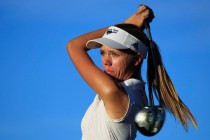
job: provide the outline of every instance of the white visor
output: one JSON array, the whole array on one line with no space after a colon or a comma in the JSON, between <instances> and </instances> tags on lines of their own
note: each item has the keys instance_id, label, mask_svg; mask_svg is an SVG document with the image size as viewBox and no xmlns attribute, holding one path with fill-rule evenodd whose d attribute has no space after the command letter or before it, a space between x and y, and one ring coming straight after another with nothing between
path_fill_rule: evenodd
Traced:
<instances>
[{"instance_id":1,"label":"white visor","mask_svg":"<svg viewBox=\"0 0 210 140\"><path fill-rule=\"evenodd\" d=\"M102 38L98 38L96 39L90 40L86 43L86 47L90 49L96 48L100 48L102 45L107 46L114 49L130 49L134 51L134 52L141 53L144 59L146 58L147 54L147 48L145 44L135 37L127 32L115 26L110 26L112 27L109 27L105 34L104 34Z\"/></svg>"}]
</instances>

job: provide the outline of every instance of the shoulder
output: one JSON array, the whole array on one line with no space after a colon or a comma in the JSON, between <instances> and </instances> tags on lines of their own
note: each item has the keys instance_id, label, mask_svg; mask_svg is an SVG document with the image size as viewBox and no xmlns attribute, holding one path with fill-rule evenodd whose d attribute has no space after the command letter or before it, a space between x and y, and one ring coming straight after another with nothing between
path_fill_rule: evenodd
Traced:
<instances>
[{"instance_id":1,"label":"shoulder","mask_svg":"<svg viewBox=\"0 0 210 140\"><path fill-rule=\"evenodd\" d=\"M139 104L143 103L141 99L141 96L144 97L145 103L147 102L144 94L145 92L144 87L145 83L139 80L135 79L131 79L118 83L119 90L115 93L111 93L116 95L110 95L109 100L104 100L103 98L105 108L108 115L111 119L120 119L125 117L131 105L129 105L134 103L132 102L137 102L135 103ZM113 96L115 97L110 97ZM142 91L142 95L141 93Z\"/></svg>"},{"instance_id":2,"label":"shoulder","mask_svg":"<svg viewBox=\"0 0 210 140\"><path fill-rule=\"evenodd\" d=\"M129 79L125 81L121 83L121 84L126 91L126 93L127 93L131 103L134 104L134 103L142 107L142 106L146 106L148 103L146 94L145 89L145 85L146 83L144 81L136 79Z\"/></svg>"},{"instance_id":3,"label":"shoulder","mask_svg":"<svg viewBox=\"0 0 210 140\"><path fill-rule=\"evenodd\" d=\"M118 86L118 90L114 92L115 91L110 92L105 99L103 98L102 98L104 105L106 111L109 117L109 118L114 119L118 119L123 117L127 110L129 106L129 99L128 95L126 91L123 87L123 86L119 84L120 85L116 85Z\"/></svg>"}]
</instances>

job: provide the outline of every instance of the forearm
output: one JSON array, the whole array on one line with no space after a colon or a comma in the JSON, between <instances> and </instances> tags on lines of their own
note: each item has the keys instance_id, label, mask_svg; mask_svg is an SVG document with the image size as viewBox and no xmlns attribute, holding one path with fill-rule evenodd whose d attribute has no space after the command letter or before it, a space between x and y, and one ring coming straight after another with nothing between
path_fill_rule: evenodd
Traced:
<instances>
[{"instance_id":1,"label":"forearm","mask_svg":"<svg viewBox=\"0 0 210 140\"><path fill-rule=\"evenodd\" d=\"M94 63L90 57L87 52L88 50L86 47L86 42L92 39L98 38L102 37L105 32L106 32L107 28L102 28L104 29L97 30L80 36L70 41L67 45L67 49L70 57L75 66L80 74L84 79L90 86L94 91L100 95L100 93L104 92L104 90L111 89L107 87L113 87L113 84L115 84L111 81L110 77L97 67ZM104 85L103 88L99 85Z\"/></svg>"},{"instance_id":2,"label":"forearm","mask_svg":"<svg viewBox=\"0 0 210 140\"><path fill-rule=\"evenodd\" d=\"M71 56L71 52L75 50L73 49L79 49L87 51L89 50L86 47L86 42L92 39L99 38L104 34L107 29L108 28L104 28L102 29L101 29L91 32L88 33L80 36L72 40L67 44L67 48L70 56ZM140 28L141 28L145 19L147 19L147 21L151 22L154 17L154 15L151 9L147 9L149 8L145 6L140 6L137 12L136 12L131 16L120 24L133 24Z\"/></svg>"},{"instance_id":3,"label":"forearm","mask_svg":"<svg viewBox=\"0 0 210 140\"><path fill-rule=\"evenodd\" d=\"M87 51L89 50L86 47L87 40L88 42L89 40L98 38L102 37L105 32L106 32L107 28L103 28L98 30L97 30L87 33L75 38L72 40L68 42L67 46L66 46L70 56L71 56L71 52L75 50L73 49L79 49Z\"/></svg>"}]
</instances>

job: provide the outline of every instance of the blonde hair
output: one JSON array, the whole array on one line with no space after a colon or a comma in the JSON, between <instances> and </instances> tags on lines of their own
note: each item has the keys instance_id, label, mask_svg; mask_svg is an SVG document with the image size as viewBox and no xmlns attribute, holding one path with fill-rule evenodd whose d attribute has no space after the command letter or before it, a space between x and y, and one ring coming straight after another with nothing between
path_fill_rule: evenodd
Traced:
<instances>
[{"instance_id":1,"label":"blonde hair","mask_svg":"<svg viewBox=\"0 0 210 140\"><path fill-rule=\"evenodd\" d=\"M154 93L155 93L157 98L162 106L168 111L172 113L181 123L183 127L184 127L187 132L188 128L188 120L190 120L196 129L197 127L197 123L191 112L188 108L183 102L178 95L176 90L164 66L162 60L161 55L159 51L158 47L156 43L154 43L153 53L155 53L157 66L157 69L154 68L154 66L152 58L151 50L149 49L148 55L148 59L147 66L148 66L147 70L147 74L148 88L150 91L150 93L152 89ZM157 71L157 77L158 75L157 79L155 75L155 70ZM159 83L158 81L159 79Z\"/></svg>"},{"instance_id":2,"label":"blonde hair","mask_svg":"<svg viewBox=\"0 0 210 140\"><path fill-rule=\"evenodd\" d=\"M188 120L190 120L196 129L197 127L197 123L191 112L188 108L183 102L178 95L178 94L169 76L163 64L160 52L158 47L156 43L152 41L154 47L151 51L150 47L148 48L147 69L147 81L149 93L153 92L156 96L162 107L166 110L173 114L175 118L179 120L186 131L188 130ZM149 40L143 30L134 25L130 24L118 24L116 26L126 31L134 36L143 42L147 46L151 45ZM157 68L156 68L152 57L153 57L152 53L154 53L156 59L155 60L157 64ZM150 96L151 94L149 95L149 99L154 98Z\"/></svg>"}]
</instances>

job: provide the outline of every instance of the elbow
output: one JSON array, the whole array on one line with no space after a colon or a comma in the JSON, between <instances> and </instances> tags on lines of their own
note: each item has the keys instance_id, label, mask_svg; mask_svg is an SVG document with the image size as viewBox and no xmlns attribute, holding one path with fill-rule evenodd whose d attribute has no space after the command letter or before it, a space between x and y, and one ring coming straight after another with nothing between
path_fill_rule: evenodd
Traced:
<instances>
[{"instance_id":1,"label":"elbow","mask_svg":"<svg viewBox=\"0 0 210 140\"><path fill-rule=\"evenodd\" d=\"M72 47L70 46L72 46L72 42L70 41L66 44L66 48L68 52L70 51Z\"/></svg>"},{"instance_id":2,"label":"elbow","mask_svg":"<svg viewBox=\"0 0 210 140\"><path fill-rule=\"evenodd\" d=\"M75 39L74 39L70 41L66 44L66 48L69 54L69 55L73 52L77 52L83 50L81 51L86 51L90 50L86 48L84 43L81 43L81 40Z\"/></svg>"},{"instance_id":3,"label":"elbow","mask_svg":"<svg viewBox=\"0 0 210 140\"><path fill-rule=\"evenodd\" d=\"M72 40L70 41L66 44L66 49L70 57L71 57L73 53L75 50L75 45L73 41Z\"/></svg>"}]
</instances>

